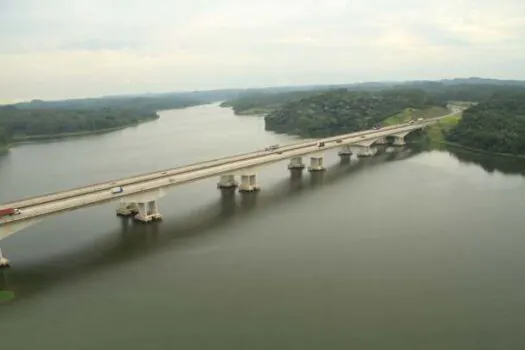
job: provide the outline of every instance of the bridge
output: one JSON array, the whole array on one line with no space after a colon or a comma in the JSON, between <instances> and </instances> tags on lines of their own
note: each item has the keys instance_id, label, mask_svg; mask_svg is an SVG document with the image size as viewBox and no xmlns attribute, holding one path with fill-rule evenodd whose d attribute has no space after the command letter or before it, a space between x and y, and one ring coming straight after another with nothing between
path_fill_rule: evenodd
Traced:
<instances>
[{"instance_id":1,"label":"bridge","mask_svg":"<svg viewBox=\"0 0 525 350\"><path fill-rule=\"evenodd\" d=\"M308 172L324 171L323 152L339 147L339 156L343 158L352 156L352 147L358 149L357 156L362 157L374 156L376 150L373 144L387 144L387 137L394 137L393 146L404 146L405 136L414 131L423 129L427 126L455 113L445 116L413 122L315 140L300 142L279 147L256 151L197 163L170 169L120 179L24 199L0 205L0 209L17 209L17 214L0 217L0 240L39 222L46 217L68 211L112 201L119 202L116 211L118 215L131 216L136 220L144 222L162 219L156 201L165 195L165 189L212 177L219 177L217 188L238 188L239 192L250 192L259 190L255 171L257 167L289 159L288 169L299 172L307 166L303 162L303 157L310 156ZM0 249L0 266L9 264L7 259L3 257ZM240 184L235 180L236 176L240 176Z\"/></svg>"}]
</instances>

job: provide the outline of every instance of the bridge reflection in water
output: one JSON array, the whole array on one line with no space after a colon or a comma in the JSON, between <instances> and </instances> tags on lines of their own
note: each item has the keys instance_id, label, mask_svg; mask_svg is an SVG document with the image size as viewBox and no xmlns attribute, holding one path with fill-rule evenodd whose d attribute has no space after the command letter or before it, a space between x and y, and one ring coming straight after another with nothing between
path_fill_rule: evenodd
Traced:
<instances>
[{"instance_id":1,"label":"bridge reflection in water","mask_svg":"<svg viewBox=\"0 0 525 350\"><path fill-rule=\"evenodd\" d=\"M409 158L417 154L409 149L398 149L397 152L380 154L375 157L349 160L343 160L338 164L328 167L325 172L312 173L309 177L294 171L291 176L260 192L245 193L240 196L232 189L220 190L220 197L216 201L192 210L191 213L174 221L156 222L146 225L136 222L125 217L120 217L120 227L118 231L109 232L93 243L49 259L42 259L28 263L21 262L13 269L0 270L0 290L17 297L10 298L10 302L30 297L46 289L75 276L94 273L98 271L164 251L169 251L181 248L191 241L210 234L217 228L229 224L234 220L247 220L258 212L279 202L291 201L302 195L336 183L349 177L357 175L369 168L384 165L390 162Z\"/></svg>"}]
</instances>

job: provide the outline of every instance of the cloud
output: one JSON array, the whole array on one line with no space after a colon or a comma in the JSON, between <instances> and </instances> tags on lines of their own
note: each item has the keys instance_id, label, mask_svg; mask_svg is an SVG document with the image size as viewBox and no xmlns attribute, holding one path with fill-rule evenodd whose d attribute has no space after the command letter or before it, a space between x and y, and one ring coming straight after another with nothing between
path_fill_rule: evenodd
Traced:
<instances>
[{"instance_id":1,"label":"cloud","mask_svg":"<svg viewBox=\"0 0 525 350\"><path fill-rule=\"evenodd\" d=\"M92 96L107 94L229 87L247 87L287 84L334 83L370 80L402 79L423 79L470 75L525 79L525 68L515 63L525 58L525 4L520 0L501 0L497 3L487 0L457 0L453 2L408 0L394 2L390 0L267 0L263 2L251 0L111 0L60 1L56 0L1 0L0 6L0 99L54 98Z\"/></svg>"}]
</instances>

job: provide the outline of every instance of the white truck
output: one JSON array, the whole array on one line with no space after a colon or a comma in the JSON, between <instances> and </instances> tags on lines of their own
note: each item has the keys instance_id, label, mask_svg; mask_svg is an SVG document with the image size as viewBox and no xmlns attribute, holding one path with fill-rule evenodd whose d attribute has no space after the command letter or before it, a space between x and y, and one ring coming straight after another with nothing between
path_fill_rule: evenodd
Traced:
<instances>
[{"instance_id":1,"label":"white truck","mask_svg":"<svg viewBox=\"0 0 525 350\"><path fill-rule=\"evenodd\" d=\"M117 187L115 187L111 189L111 193L114 194L122 193L123 192L123 188L119 186Z\"/></svg>"}]
</instances>

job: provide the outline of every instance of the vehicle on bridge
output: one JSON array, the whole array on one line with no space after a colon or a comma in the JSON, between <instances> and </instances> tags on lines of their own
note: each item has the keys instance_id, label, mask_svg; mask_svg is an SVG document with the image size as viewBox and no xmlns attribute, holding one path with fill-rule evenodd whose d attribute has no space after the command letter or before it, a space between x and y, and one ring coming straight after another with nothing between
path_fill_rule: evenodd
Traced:
<instances>
[{"instance_id":1,"label":"vehicle on bridge","mask_svg":"<svg viewBox=\"0 0 525 350\"><path fill-rule=\"evenodd\" d=\"M318 147L324 147L325 146L325 142L320 142L318 145Z\"/></svg>"},{"instance_id":2,"label":"vehicle on bridge","mask_svg":"<svg viewBox=\"0 0 525 350\"><path fill-rule=\"evenodd\" d=\"M372 128L376 130L382 129L380 128L382 127L378 124L377 124Z\"/></svg>"},{"instance_id":3,"label":"vehicle on bridge","mask_svg":"<svg viewBox=\"0 0 525 350\"><path fill-rule=\"evenodd\" d=\"M21 214L21 211L19 209L13 208L7 208L3 209L0 209L0 217L17 215Z\"/></svg>"},{"instance_id":4,"label":"vehicle on bridge","mask_svg":"<svg viewBox=\"0 0 525 350\"><path fill-rule=\"evenodd\" d=\"M272 145L265 148L265 151L270 151L277 150L279 147L279 145L277 144L273 145Z\"/></svg>"},{"instance_id":5,"label":"vehicle on bridge","mask_svg":"<svg viewBox=\"0 0 525 350\"><path fill-rule=\"evenodd\" d=\"M123 192L123 188L119 186L120 187L115 187L111 189L111 193L116 194L121 193Z\"/></svg>"}]
</instances>

